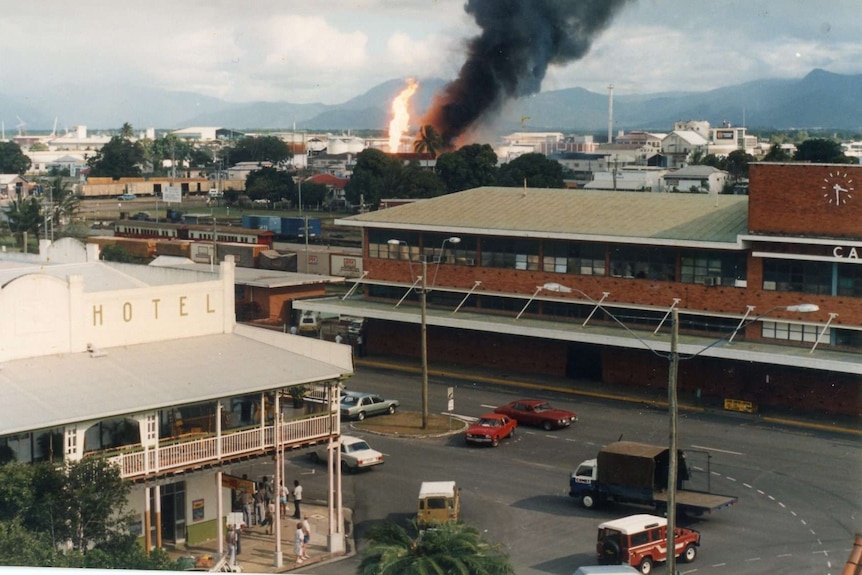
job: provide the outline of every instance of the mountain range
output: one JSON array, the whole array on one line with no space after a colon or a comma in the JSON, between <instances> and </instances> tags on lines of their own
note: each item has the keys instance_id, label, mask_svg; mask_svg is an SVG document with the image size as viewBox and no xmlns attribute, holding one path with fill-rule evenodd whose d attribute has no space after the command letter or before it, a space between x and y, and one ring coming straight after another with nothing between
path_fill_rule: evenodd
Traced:
<instances>
[{"instance_id":1,"label":"mountain range","mask_svg":"<svg viewBox=\"0 0 862 575\"><path fill-rule=\"evenodd\" d=\"M73 125L85 125L92 130L116 130L128 121L137 131L149 127L172 129L193 126L219 126L241 130L306 130L340 132L351 130L386 130L390 116L389 103L407 85L402 78L385 82L358 96L337 105L272 102L233 103L189 92L173 92L147 87L125 85L100 87L60 86L48 92L23 97L0 93L0 119L8 136L22 130L41 131L70 129ZM705 120L716 126L724 122L756 129L823 129L862 130L862 75L844 75L816 69L800 79L764 79L702 92L674 92L634 95L613 95L613 131L639 129L664 132L671 131L674 121ZM533 130L604 133L608 127L608 94L591 92L580 87L545 92L509 103L500 110L493 127L498 131ZM411 101L413 118L420 117L428 109L435 93L447 84L444 79L419 79L419 88Z\"/></svg>"}]
</instances>

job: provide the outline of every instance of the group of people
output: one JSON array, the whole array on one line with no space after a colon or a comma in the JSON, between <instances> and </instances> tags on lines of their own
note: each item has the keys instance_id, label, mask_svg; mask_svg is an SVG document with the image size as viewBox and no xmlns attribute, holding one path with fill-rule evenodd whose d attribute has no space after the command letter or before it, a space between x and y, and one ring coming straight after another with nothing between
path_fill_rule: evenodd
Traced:
<instances>
[{"instance_id":1,"label":"group of people","mask_svg":"<svg viewBox=\"0 0 862 575\"><path fill-rule=\"evenodd\" d=\"M240 498L245 525L250 527L256 525L266 526L268 534L272 534L277 511L279 518L288 516L288 502L292 497L294 506L292 518L298 520L295 538L295 550L298 564L308 558L307 551L307 546L310 539L310 526L307 515L303 517L301 513L301 507L303 487L298 480L294 480L292 491L282 482L277 486L265 475L253 491L243 491ZM236 556L239 551L239 543L240 531L239 526L229 525L227 531L226 540L231 568L235 565Z\"/></svg>"}]
</instances>

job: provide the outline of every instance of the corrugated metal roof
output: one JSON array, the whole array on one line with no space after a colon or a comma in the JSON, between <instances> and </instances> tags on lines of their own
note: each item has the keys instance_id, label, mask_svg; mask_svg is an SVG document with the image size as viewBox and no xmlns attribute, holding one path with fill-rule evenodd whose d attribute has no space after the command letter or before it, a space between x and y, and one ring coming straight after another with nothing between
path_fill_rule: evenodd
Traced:
<instances>
[{"instance_id":1,"label":"corrugated metal roof","mask_svg":"<svg viewBox=\"0 0 862 575\"><path fill-rule=\"evenodd\" d=\"M9 361L0 365L0 436L84 421L144 412L156 409L286 387L305 383L337 379L352 373L349 346L329 345L330 356L317 359L289 349L291 345L298 350L320 342L285 334L259 333L261 329L237 326L236 333L180 339L106 349L92 357L90 353L65 354Z\"/></svg>"},{"instance_id":2,"label":"corrugated metal roof","mask_svg":"<svg viewBox=\"0 0 862 575\"><path fill-rule=\"evenodd\" d=\"M344 224L373 228L408 229L537 237L582 238L586 236L599 236L605 240L616 237L622 242L636 238L667 243L717 242L738 245L738 236L748 232L748 197L731 195L623 192L525 188L482 187L442 196L428 200L363 214L340 220Z\"/></svg>"}]
</instances>

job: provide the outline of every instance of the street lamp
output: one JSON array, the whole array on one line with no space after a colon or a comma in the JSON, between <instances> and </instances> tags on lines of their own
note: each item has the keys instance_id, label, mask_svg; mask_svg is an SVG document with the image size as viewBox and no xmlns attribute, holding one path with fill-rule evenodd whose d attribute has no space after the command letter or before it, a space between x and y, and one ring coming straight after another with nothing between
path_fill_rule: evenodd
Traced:
<instances>
[{"instance_id":1,"label":"street lamp","mask_svg":"<svg viewBox=\"0 0 862 575\"><path fill-rule=\"evenodd\" d=\"M667 493L667 574L676 575L676 489L678 465L677 444L678 418L677 392L679 356L678 348L679 332L679 323L678 310L674 305L671 310L671 323L672 329L670 347L668 383L668 407L670 415L669 428L669 463ZM792 312L805 313L817 312L820 308L815 304L805 303L796 305L782 306L777 306L758 316L749 323L757 321L772 312L781 309ZM737 327L729 337L722 338L683 359L692 359L725 339L729 342L744 325L745 318L754 307L749 306L746 315Z\"/></svg>"}]
</instances>

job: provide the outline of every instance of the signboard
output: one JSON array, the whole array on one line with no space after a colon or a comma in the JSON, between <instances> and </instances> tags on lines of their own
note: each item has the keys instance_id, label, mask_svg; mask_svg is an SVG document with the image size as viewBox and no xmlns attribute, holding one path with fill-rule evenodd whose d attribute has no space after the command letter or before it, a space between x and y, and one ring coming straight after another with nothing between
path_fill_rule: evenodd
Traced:
<instances>
[{"instance_id":1,"label":"signboard","mask_svg":"<svg viewBox=\"0 0 862 575\"><path fill-rule=\"evenodd\" d=\"M167 186L163 188L162 197L163 201L171 203L182 203L182 188L175 186Z\"/></svg>"},{"instance_id":2,"label":"signboard","mask_svg":"<svg viewBox=\"0 0 862 575\"><path fill-rule=\"evenodd\" d=\"M192 501L192 521L198 521L203 520L205 516L205 499L197 499Z\"/></svg>"},{"instance_id":3,"label":"signboard","mask_svg":"<svg viewBox=\"0 0 862 575\"><path fill-rule=\"evenodd\" d=\"M447 408L449 412L454 411L454 387L447 387L447 398L448 406Z\"/></svg>"}]
</instances>

